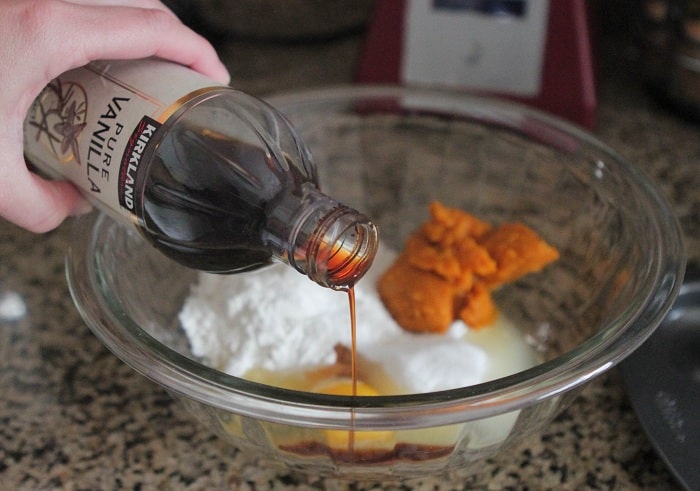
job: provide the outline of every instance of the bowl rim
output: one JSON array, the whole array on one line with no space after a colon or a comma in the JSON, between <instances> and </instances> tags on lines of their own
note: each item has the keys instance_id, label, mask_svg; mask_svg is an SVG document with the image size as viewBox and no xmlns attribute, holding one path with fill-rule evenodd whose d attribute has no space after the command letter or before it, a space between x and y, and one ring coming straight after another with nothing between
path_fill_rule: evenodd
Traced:
<instances>
[{"instance_id":1,"label":"bowl rim","mask_svg":"<svg viewBox=\"0 0 700 491\"><path fill-rule=\"evenodd\" d=\"M283 112L296 105L324 102L339 102L361 98L411 98L441 101L452 110L465 105L478 114L506 125L526 118L560 134L562 146L574 141L583 141L610 156L633 180L637 191L645 196L652 211L649 237L655 237L653 260L649 263L647 287L638 305L630 306L607 326L570 351L522 372L472 386L429 393L392 396L342 396L307 393L248 381L210 368L167 347L148 334L126 316L120 316L101 294L95 272L95 248L100 229L115 223L106 215L97 212L74 219L72 241L66 255L66 272L70 293L81 316L101 342L131 368L175 394L240 415L273 422L315 428L352 429L406 429L457 424L518 410L549 398L558 397L610 369L636 349L651 335L670 309L679 291L685 268L685 256L679 224L668 203L647 177L589 132L563 120L517 103L441 89L388 86L358 86L354 85L305 90L272 97L267 100ZM661 249L658 237L663 237L667 249Z\"/></svg>"}]
</instances>

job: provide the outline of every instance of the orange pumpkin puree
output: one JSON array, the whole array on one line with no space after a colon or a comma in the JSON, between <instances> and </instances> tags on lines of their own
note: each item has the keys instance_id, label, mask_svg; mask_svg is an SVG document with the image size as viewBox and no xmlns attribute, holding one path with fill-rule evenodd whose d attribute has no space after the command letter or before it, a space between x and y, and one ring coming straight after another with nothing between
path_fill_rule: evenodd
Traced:
<instances>
[{"instance_id":1,"label":"orange pumpkin puree","mask_svg":"<svg viewBox=\"0 0 700 491\"><path fill-rule=\"evenodd\" d=\"M434 201L429 207L430 217L407 241L404 249L395 262L381 277L378 284L379 295L390 313L402 328L412 332L445 333L456 319L460 319L474 329L492 324L498 311L492 299L492 292L502 285L516 280L527 274L539 271L559 257L558 251L538 236L533 230L521 223L505 223L495 227L462 210L447 207Z\"/></svg>"}]
</instances>

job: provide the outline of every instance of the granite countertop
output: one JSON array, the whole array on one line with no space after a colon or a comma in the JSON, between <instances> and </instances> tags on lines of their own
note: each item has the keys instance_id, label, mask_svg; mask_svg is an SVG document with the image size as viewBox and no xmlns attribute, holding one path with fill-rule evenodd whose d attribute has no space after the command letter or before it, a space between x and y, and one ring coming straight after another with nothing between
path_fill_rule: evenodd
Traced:
<instances>
[{"instance_id":1,"label":"granite countertop","mask_svg":"<svg viewBox=\"0 0 700 491\"><path fill-rule=\"evenodd\" d=\"M325 489L333 483L278 473L271 469L248 464L241 454L198 425L164 390L137 374L108 352L83 323L68 294L62 263L68 245L68 224L39 237L0 221L0 422L0 490L72 489L177 489L200 490L227 489ZM671 490L679 488L642 431L626 395L619 371L614 369L591 382L543 434L534 436L504 454L487 462L466 481L455 482L427 479L402 489L610 489ZM700 264L700 126L681 119L656 104L644 93L625 49L611 50L615 55L602 64L598 118L595 134L649 174L670 200L684 230L691 263ZM286 45L267 42L229 41L219 46L239 88L260 95L276 91L350 81L361 41L357 33L321 42ZM9 307L26 305L26 313Z\"/></svg>"}]
</instances>

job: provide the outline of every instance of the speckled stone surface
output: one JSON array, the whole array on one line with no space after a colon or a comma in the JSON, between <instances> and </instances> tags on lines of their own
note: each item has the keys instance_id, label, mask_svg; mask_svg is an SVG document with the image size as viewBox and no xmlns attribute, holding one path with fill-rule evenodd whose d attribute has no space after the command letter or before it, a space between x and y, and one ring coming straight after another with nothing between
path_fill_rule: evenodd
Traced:
<instances>
[{"instance_id":1,"label":"speckled stone surface","mask_svg":"<svg viewBox=\"0 0 700 491\"><path fill-rule=\"evenodd\" d=\"M37 236L0 221L0 371L0 490L34 490L187 489L295 490L343 488L345 484L294 476L254 462L199 426L164 390L135 373L109 353L82 322L69 296L63 271L63 255L68 246L68 224L47 235ZM470 477L456 481L428 479L400 486L348 486L353 489L478 490L524 489L541 490L675 490L678 486L644 435L627 398L618 369L614 369L590 383L544 434L534 436L484 465ZM671 201L685 233L690 260L700 265L700 125L685 122L658 106L646 96L635 73L629 51L623 47L604 60L601 71L599 123L594 133L650 175ZM359 37L348 37L311 45L288 46L230 41L220 47L240 88L261 95L274 91L349 81L358 52ZM24 316L20 306L16 293L28 308Z\"/></svg>"}]
</instances>

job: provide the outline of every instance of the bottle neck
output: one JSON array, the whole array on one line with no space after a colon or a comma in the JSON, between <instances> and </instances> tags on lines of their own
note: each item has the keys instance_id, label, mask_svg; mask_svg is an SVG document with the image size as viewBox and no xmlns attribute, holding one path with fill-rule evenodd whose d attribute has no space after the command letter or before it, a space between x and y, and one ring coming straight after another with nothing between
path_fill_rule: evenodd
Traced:
<instances>
[{"instance_id":1,"label":"bottle neck","mask_svg":"<svg viewBox=\"0 0 700 491\"><path fill-rule=\"evenodd\" d=\"M269 215L268 229L274 254L322 286L340 290L351 288L370 268L378 247L378 233L374 224L363 214L327 196L311 185L303 186L301 197L295 193L286 195L275 207Z\"/></svg>"}]
</instances>

